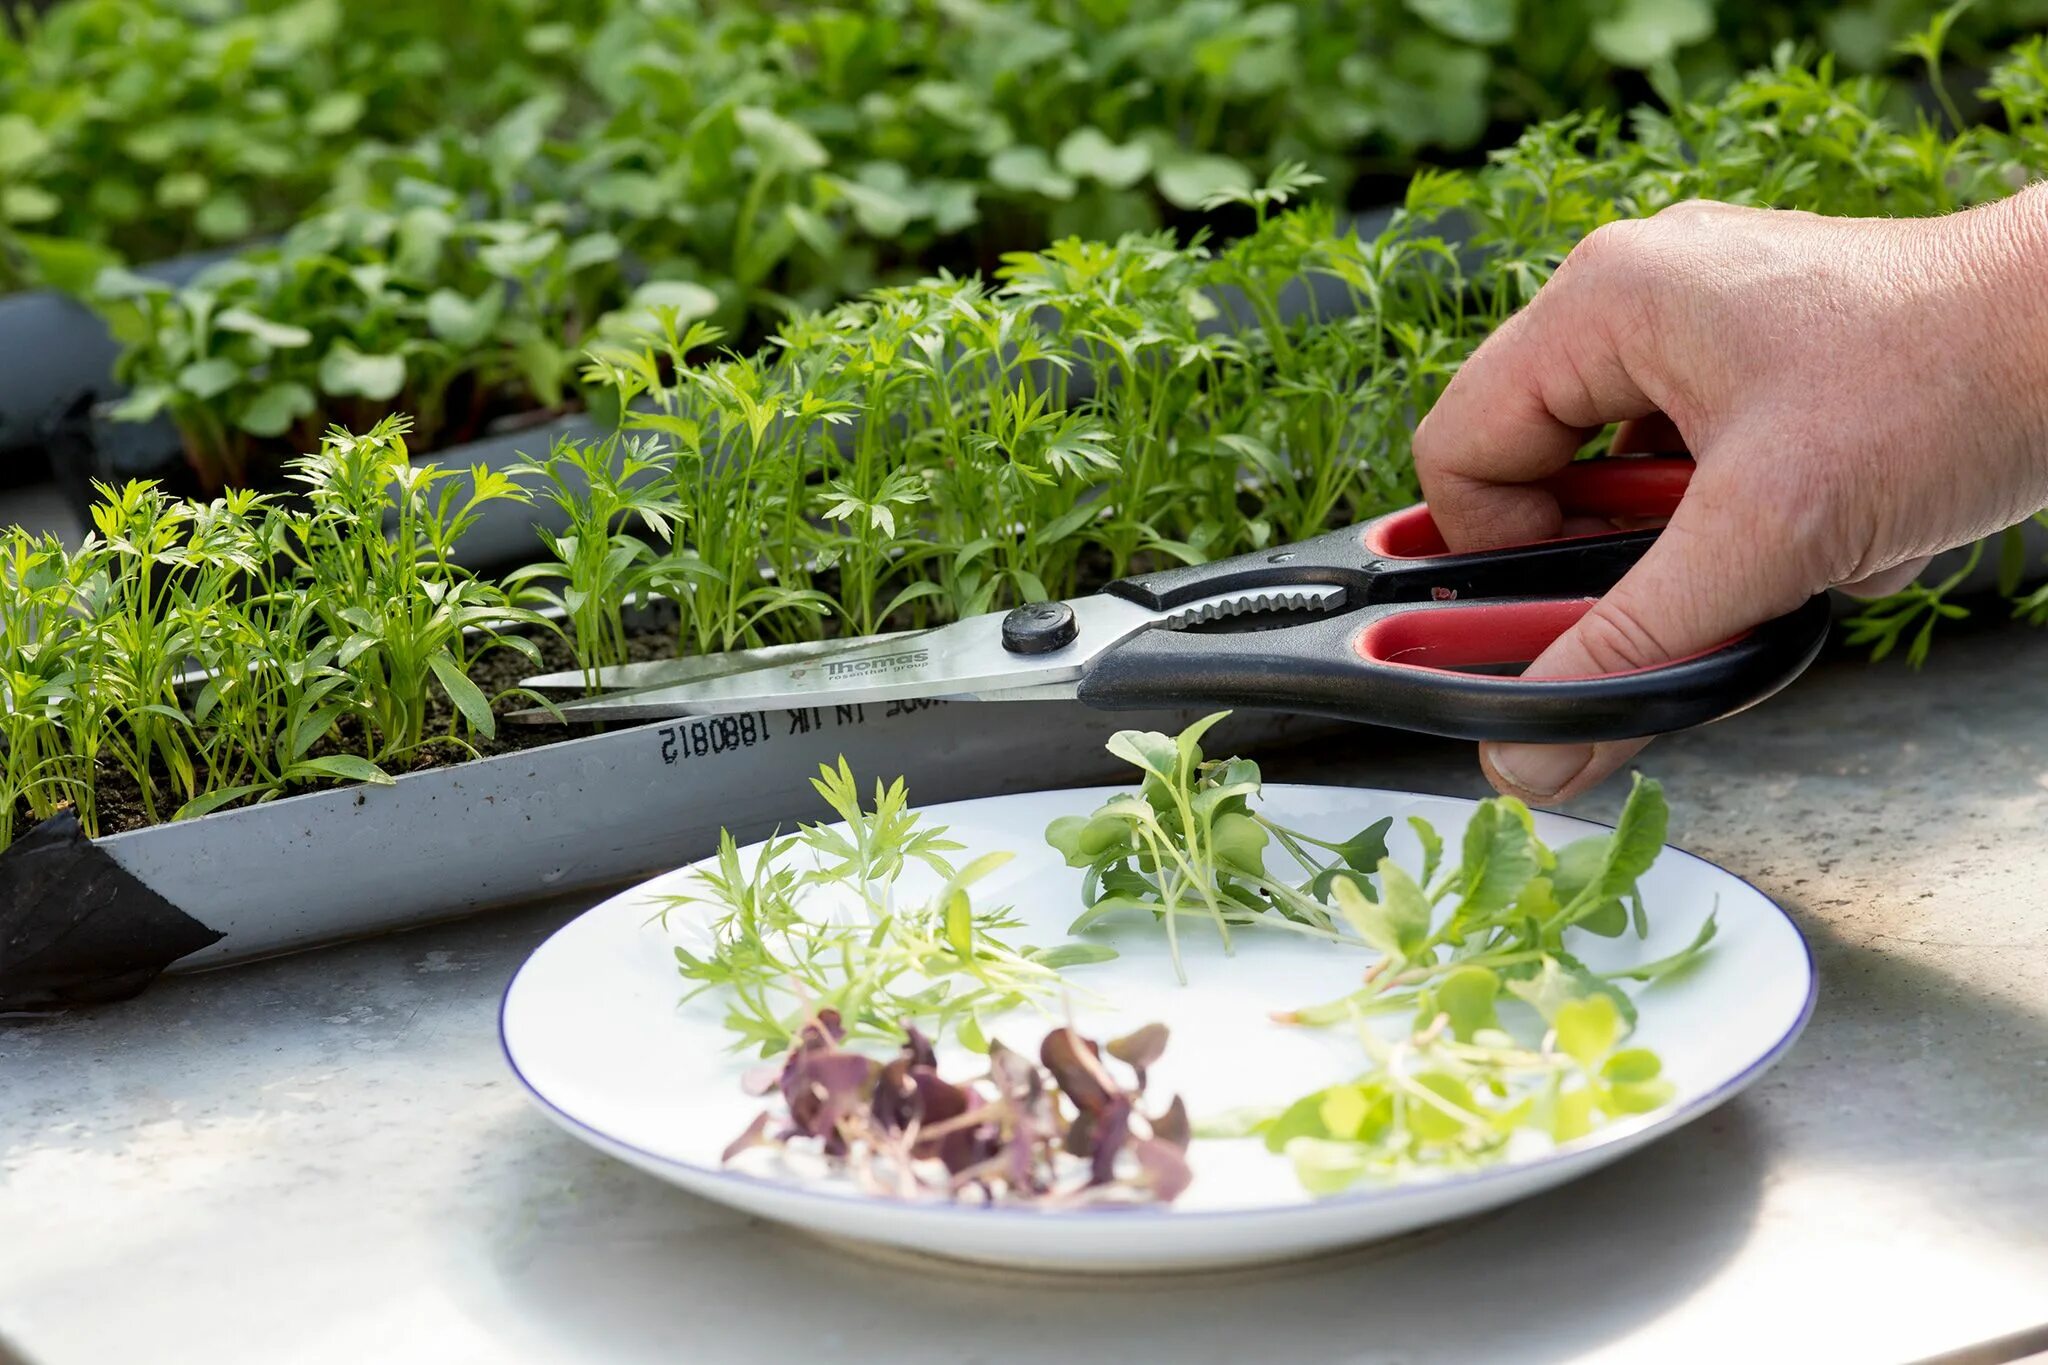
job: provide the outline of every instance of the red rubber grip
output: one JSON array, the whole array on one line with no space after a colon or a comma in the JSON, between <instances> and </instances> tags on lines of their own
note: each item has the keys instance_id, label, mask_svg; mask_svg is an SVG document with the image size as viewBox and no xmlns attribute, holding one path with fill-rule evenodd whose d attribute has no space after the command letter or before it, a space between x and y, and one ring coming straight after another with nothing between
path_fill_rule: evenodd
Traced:
<instances>
[{"instance_id":1,"label":"red rubber grip","mask_svg":"<svg viewBox=\"0 0 2048 1365\"><path fill-rule=\"evenodd\" d=\"M1688 485L1695 465L1685 457L1615 457L1577 462L1540 483L1556 498L1564 515L1658 520L1672 516ZM1449 551L1426 506L1421 504L1379 519L1367 531L1364 544L1369 552L1386 558L1409 559L1446 555ZM1582 538L1574 536L1552 538L1558 540Z\"/></svg>"},{"instance_id":2,"label":"red rubber grip","mask_svg":"<svg viewBox=\"0 0 2048 1365\"><path fill-rule=\"evenodd\" d=\"M1396 611L1372 622L1356 636L1354 647L1362 658L1377 664L1439 672L1453 672L1532 661L1586 615L1597 598L1460 603L1456 606ZM1603 674L1517 679L1523 682L1588 681L1603 677L1622 677L1669 667L1704 657L1735 644L1749 633L1745 632L1708 649L1651 666Z\"/></svg>"}]
</instances>

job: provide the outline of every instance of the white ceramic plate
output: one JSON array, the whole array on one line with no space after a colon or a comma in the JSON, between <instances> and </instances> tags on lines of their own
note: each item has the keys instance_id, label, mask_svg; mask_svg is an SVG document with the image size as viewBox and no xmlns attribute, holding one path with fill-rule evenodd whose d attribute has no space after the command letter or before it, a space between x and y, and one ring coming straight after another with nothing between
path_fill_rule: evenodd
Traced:
<instances>
[{"instance_id":1,"label":"white ceramic plate","mask_svg":"<svg viewBox=\"0 0 2048 1365\"><path fill-rule=\"evenodd\" d=\"M688 868L656 878L595 907L542 943L509 985L501 1011L501 1038L512 1069L551 1118L588 1143L700 1195L810 1232L985 1263L1130 1271L1216 1266L1307 1255L1482 1212L1582 1175L1702 1115L1756 1079L1792 1044L1812 1009L1816 977L1807 947L1784 911L1750 885L1699 858L1668 848L1641 885L1652 923L1648 939L1593 940L1582 957L1604 972L1682 949L1711 910L1719 914L1719 936L1694 971L1635 990L1642 1020L1633 1041L1659 1050L1678 1095L1666 1108L1525 1159L1416 1184L1363 1187L1316 1201L1301 1191L1286 1160L1254 1140L1198 1140L1190 1150L1194 1183L1171 1208L1061 1211L909 1204L865 1196L847 1182L783 1176L768 1152L765 1167L722 1168L719 1154L764 1105L739 1086L755 1057L730 1053L714 993L683 1006L671 949L702 930L673 916L667 929L649 918L694 876ZM1103 936L1121 952L1117 961L1074 969L1076 1023L1086 1035L1105 1039L1156 1018L1172 1035L1147 1094L1183 1096L1195 1120L1242 1105L1278 1105L1364 1070L1357 1042L1343 1030L1290 1029L1269 1022L1269 1010L1319 1002L1355 989L1367 955L1279 933L1241 932L1234 957L1198 924L1183 920L1182 950L1190 985L1176 985L1161 934L1138 922ZM1056 944L1079 909L1080 875L1042 843L1041 832L1055 816L1092 810L1111 789L1002 796L927 808L966 847L958 862L996 848L1017 857L973 889L977 903L1011 903L1028 926L1011 941ZM1407 816L1429 819L1454 853L1473 802L1372 790L1269 784L1261 808L1282 825L1343 839L1385 814L1395 817L1390 851L1409 868L1421 860ZM1600 829L1586 821L1539 813L1538 833L1554 847ZM1029 1014L990 1031L1033 1055L1047 1023ZM942 1070L972 1074L970 1057L942 1052Z\"/></svg>"}]
</instances>

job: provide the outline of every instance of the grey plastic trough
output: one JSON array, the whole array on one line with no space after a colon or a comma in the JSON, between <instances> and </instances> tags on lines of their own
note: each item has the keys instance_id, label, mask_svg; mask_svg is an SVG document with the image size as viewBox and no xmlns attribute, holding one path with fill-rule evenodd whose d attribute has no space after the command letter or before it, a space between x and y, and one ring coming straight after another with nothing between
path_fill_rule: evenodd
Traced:
<instances>
[{"instance_id":1,"label":"grey plastic trough","mask_svg":"<svg viewBox=\"0 0 2048 1365\"><path fill-rule=\"evenodd\" d=\"M662 721L401 777L390 787L356 787L309 794L102 838L95 845L168 902L222 938L170 965L171 970L201 969L639 878L711 853L721 828L747 840L827 814L808 782L821 765L845 756L863 782L904 776L917 803L1113 780L1131 771L1102 747L1119 728L1179 730L1201 711L1108 713L1069 702L908 702ZM1300 716L1239 712L1211 733L1210 752L1248 752L1345 727ZM1019 830L1020 841L1036 840L1041 831Z\"/></svg>"}]
</instances>

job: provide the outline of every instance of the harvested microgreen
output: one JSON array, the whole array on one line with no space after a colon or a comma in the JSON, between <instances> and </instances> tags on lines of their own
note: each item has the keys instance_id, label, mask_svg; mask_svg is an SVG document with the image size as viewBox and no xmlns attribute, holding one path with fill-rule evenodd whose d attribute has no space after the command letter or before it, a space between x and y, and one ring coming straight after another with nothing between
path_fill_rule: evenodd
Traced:
<instances>
[{"instance_id":1,"label":"harvested microgreen","mask_svg":"<svg viewBox=\"0 0 2048 1365\"><path fill-rule=\"evenodd\" d=\"M1046 1033L1036 1062L994 1040L987 1046L987 1072L961 1082L942 1077L932 1042L910 1022L896 1031L902 1046L886 1064L843 1046L848 1030L835 1010L823 1009L803 1021L783 1061L755 1070L746 1080L750 1094L781 1093L783 1109L761 1114L722 1154L726 1163L757 1147L779 1147L787 1160L810 1155L851 1174L871 1193L904 1199L934 1199L1053 1208L1109 1203L1172 1202L1192 1177L1185 1156L1190 1135L1186 1111L1177 1097L1155 1114L1142 1108L1148 1072L1167 1046L1167 1029L1155 1023L1101 1046L1065 1025Z\"/></svg>"},{"instance_id":2,"label":"harvested microgreen","mask_svg":"<svg viewBox=\"0 0 2048 1365\"><path fill-rule=\"evenodd\" d=\"M712 908L708 949L674 949L681 976L694 984L690 997L721 987L728 1003L724 1021L739 1047L757 1047L765 1057L790 1047L812 1015L829 1010L854 1039L894 1039L908 1020L941 1037L949 1027L969 1046L984 1046L978 1019L1044 1000L1059 992L1061 968L1112 959L1114 951L1098 945L1012 946L1006 937L1021 925L1007 907L976 906L968 888L1013 857L1007 852L989 852L956 869L944 857L962 846L909 810L905 783L875 784L872 802L864 809L859 786L843 756L836 765L822 765L812 785L845 823L804 825L796 836L769 839L748 865L729 831L722 832L715 866L699 869L692 889L670 898L661 919L702 905ZM915 864L946 879L935 895L906 903L897 882Z\"/></svg>"},{"instance_id":3,"label":"harvested microgreen","mask_svg":"<svg viewBox=\"0 0 2048 1365\"><path fill-rule=\"evenodd\" d=\"M1511 796L1479 802L1465 830L1460 864L1437 873L1441 837L1419 816L1409 821L1425 849L1424 867L1414 875L1385 857L1377 867L1377 895L1350 879L1332 887L1343 916L1358 937L1381 954L1360 990L1344 998L1275 1015L1281 1022L1308 1025L1337 1024L1360 1014L1400 1011L1418 1005L1420 988L1437 986L1453 973L1486 971L1513 994L1541 991L1549 1004L1567 995L1602 994L1632 1027L1635 1009L1617 980L1652 981L1687 967L1714 936L1711 914L1689 948L1666 959L1607 974L1592 972L1570 949L1581 937L1648 936L1649 919L1637 885L1662 849L1669 813L1659 784L1638 774L1614 832L1584 837L1553 851L1536 836L1530 810Z\"/></svg>"},{"instance_id":4,"label":"harvested microgreen","mask_svg":"<svg viewBox=\"0 0 2048 1365\"><path fill-rule=\"evenodd\" d=\"M1637 1021L1637 1008L1621 982L1649 983L1686 970L1707 950L1716 929L1711 913L1686 948L1652 961L1603 973L1588 966L1574 951L1583 937L1647 936L1649 917L1637 884L1661 851L1669 816L1659 785L1638 775L1615 830L1552 849L1536 836L1530 811L1511 797L1479 802L1466 828L1458 864L1439 871L1444 841L1424 819L1409 821L1424 851L1419 872L1382 857L1372 882L1345 876L1331 882L1332 899L1348 928L1379 954L1359 990L1335 1000L1273 1014L1277 1023L1304 1026L1353 1025L1372 1065L1360 1078L1305 1096L1282 1111L1235 1122L1234 1132L1263 1134L1271 1150L1288 1154L1307 1189L1322 1194L1359 1181L1475 1166L1511 1154L1517 1141L1570 1142L1603 1124L1659 1108L1673 1094L1655 1052L1621 1045ZM1371 1015L1410 1014L1408 1035L1390 1042L1369 1025Z\"/></svg>"},{"instance_id":5,"label":"harvested microgreen","mask_svg":"<svg viewBox=\"0 0 2048 1365\"><path fill-rule=\"evenodd\" d=\"M1248 759L1206 760L1199 739L1229 713L1221 711L1199 720L1176 736L1137 731L1118 731L1106 747L1146 774L1139 791L1116 796L1089 815L1062 816L1050 824L1045 837L1072 867L1084 868L1083 913L1069 929L1077 934L1125 913L1151 916L1163 926L1177 977L1187 980L1179 944L1179 919L1188 914L1212 924L1229 950L1234 928L1269 928L1335 942L1356 941L1345 929L1344 902L1333 899L1340 882L1361 898L1374 894L1366 878L1382 864L1391 817L1379 820L1341 841L1330 841L1279 824L1253 806L1263 782L1258 765ZM1294 866L1289 876L1268 868L1266 856L1275 845Z\"/></svg>"},{"instance_id":6,"label":"harvested microgreen","mask_svg":"<svg viewBox=\"0 0 2048 1365\"><path fill-rule=\"evenodd\" d=\"M1390 1041L1362 1023L1357 1031L1371 1068L1355 1079L1313 1092L1277 1111L1232 1114L1200 1128L1202 1137L1261 1136L1270 1151L1286 1155L1304 1187L1317 1196L1339 1191L1363 1180L1386 1181L1472 1169L1524 1150L1573 1141L1607 1123L1656 1110L1674 1094L1658 1056L1647 1048L1622 1046L1629 1024L1610 993L1575 994L1581 984L1559 973L1553 962L1533 977L1506 982L1510 995L1534 1006L1541 1022L1535 1042L1522 1041L1499 1021L1501 974L1481 967L1459 967L1410 999L1419 1005L1415 1032Z\"/></svg>"}]
</instances>

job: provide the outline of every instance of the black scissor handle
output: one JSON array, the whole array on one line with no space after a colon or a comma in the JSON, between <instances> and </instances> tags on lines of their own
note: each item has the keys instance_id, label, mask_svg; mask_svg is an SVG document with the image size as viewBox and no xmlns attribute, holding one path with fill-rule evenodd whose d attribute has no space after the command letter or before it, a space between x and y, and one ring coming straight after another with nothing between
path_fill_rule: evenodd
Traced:
<instances>
[{"instance_id":1,"label":"black scissor handle","mask_svg":"<svg viewBox=\"0 0 2048 1365\"><path fill-rule=\"evenodd\" d=\"M1345 586L1350 605L1481 597L1598 595L1609 588L1640 559L1659 533L1654 529L1607 532L1462 554L1449 554L1425 505L1414 506L1364 524L1275 549L1117 580L1103 590L1155 610L1167 610L1205 596L1306 583ZM1694 462L1681 457L1627 457L1578 462L1543 482L1567 515L1651 520L1669 518L1690 480Z\"/></svg>"},{"instance_id":2,"label":"black scissor handle","mask_svg":"<svg viewBox=\"0 0 2048 1365\"><path fill-rule=\"evenodd\" d=\"M1810 664L1825 639L1831 617L1825 596L1786 614L1701 654L1656 667L1593 677L1533 680L1461 670L1526 662L1582 616L1594 600L1543 598L1382 605L1265 631L1210 633L1146 630L1100 655L1078 686L1078 697L1088 705L1110 710L1189 705L1292 711L1463 739L1565 743L1631 739L1688 728L1739 712L1781 690Z\"/></svg>"}]
</instances>

